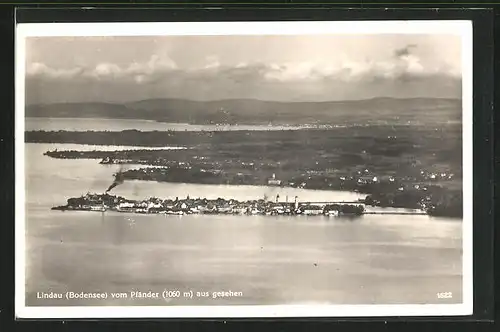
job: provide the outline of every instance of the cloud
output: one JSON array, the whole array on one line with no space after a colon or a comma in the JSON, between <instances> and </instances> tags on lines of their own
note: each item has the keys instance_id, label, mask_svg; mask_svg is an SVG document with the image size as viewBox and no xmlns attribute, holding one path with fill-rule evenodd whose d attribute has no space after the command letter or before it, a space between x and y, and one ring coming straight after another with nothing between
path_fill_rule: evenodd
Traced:
<instances>
[{"instance_id":1,"label":"cloud","mask_svg":"<svg viewBox=\"0 0 500 332\"><path fill-rule=\"evenodd\" d=\"M348 83L349 82L371 81L381 78L398 80L403 77L413 76L417 77L424 76L444 75L458 77L460 76L460 71L454 70L452 67L445 63L424 64L419 57L400 50L396 53L400 54L399 58L379 61L368 60L355 62L347 61L341 63L329 64L316 64L308 62L296 63L288 63L281 65L269 65L264 76L267 80L284 82L291 81L302 81L306 82L322 80L335 80Z\"/></svg>"},{"instance_id":2,"label":"cloud","mask_svg":"<svg viewBox=\"0 0 500 332\"><path fill-rule=\"evenodd\" d=\"M394 52L394 56L397 57L401 57L410 55L411 51L412 48L416 48L418 46L415 44L409 44L405 46L405 47L397 49Z\"/></svg>"},{"instance_id":3,"label":"cloud","mask_svg":"<svg viewBox=\"0 0 500 332\"><path fill-rule=\"evenodd\" d=\"M67 80L73 80L77 79L106 81L109 80L121 79L134 81L138 83L143 83L153 80L156 76L176 69L177 65L173 60L165 56L161 57L157 55L153 55L148 61L143 63L133 62L125 66L121 66L111 63L98 63L95 67L85 68L80 67L72 68L52 68L42 63L33 63L28 65L26 71L28 78L43 78Z\"/></svg>"},{"instance_id":4,"label":"cloud","mask_svg":"<svg viewBox=\"0 0 500 332\"><path fill-rule=\"evenodd\" d=\"M212 55L207 57L206 58L206 63L202 69L215 69L220 67L221 65L220 61L219 63L219 59L216 55Z\"/></svg>"},{"instance_id":5,"label":"cloud","mask_svg":"<svg viewBox=\"0 0 500 332\"><path fill-rule=\"evenodd\" d=\"M51 68L44 64L39 62L35 62L28 66L26 70L27 77L44 77L50 79L69 79L73 78L82 74L84 70L83 68L77 67L69 69L63 69Z\"/></svg>"},{"instance_id":6,"label":"cloud","mask_svg":"<svg viewBox=\"0 0 500 332\"><path fill-rule=\"evenodd\" d=\"M304 61L276 63L248 62L240 62L233 65L224 65L216 55L207 56L201 65L189 68L181 68L167 55L154 55L146 62L133 62L121 66L111 63L100 63L92 67L52 68L42 63L33 63L27 66L27 80L40 83L29 85L34 88L37 96L41 97L45 94L56 100L57 94L65 94L72 97L87 93L86 99L92 99L96 91L104 90L115 99L125 98L136 99L155 98L168 96L173 97L199 99L238 98L284 99L308 97L327 100L368 96L377 95L405 95L460 96L460 69L449 64L443 59L427 63L412 50L418 46L411 44L388 52L387 58L357 60L339 59L330 62Z\"/></svg>"},{"instance_id":7,"label":"cloud","mask_svg":"<svg viewBox=\"0 0 500 332\"><path fill-rule=\"evenodd\" d=\"M241 62L233 66L223 66L216 55L206 56L206 63L201 66L193 68L178 68L177 64L167 56L154 55L146 62L142 63L134 62L122 67L112 63L101 63L92 68L84 68L78 67L66 69L58 68L51 68L42 63L34 63L28 66L27 73L29 77L44 77L52 79L76 79L113 80L118 79L127 80L140 84L166 79L174 72L176 72L176 78L194 79L198 78L204 80L212 78L217 74L236 81L247 79L275 82L308 82L322 80L349 82L366 80L371 81L378 78L395 79L411 76L431 76L439 74L457 76L461 73L444 62L424 64L418 56L411 53L411 49L418 47L414 44L410 44L402 48L394 50L392 58L374 61L369 59L355 62L346 60L329 63L316 63L311 61L276 63L255 63Z\"/></svg>"}]
</instances>

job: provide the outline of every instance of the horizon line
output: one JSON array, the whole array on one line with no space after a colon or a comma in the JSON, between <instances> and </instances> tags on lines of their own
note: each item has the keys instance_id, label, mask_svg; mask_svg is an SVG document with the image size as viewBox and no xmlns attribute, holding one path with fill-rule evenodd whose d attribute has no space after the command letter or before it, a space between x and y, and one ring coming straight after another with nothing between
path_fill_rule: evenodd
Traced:
<instances>
[{"instance_id":1,"label":"horizon line","mask_svg":"<svg viewBox=\"0 0 500 332\"><path fill-rule=\"evenodd\" d=\"M377 97L358 99L325 100L320 101L306 100L301 101L297 100L283 101L285 100L269 100L254 98L227 98L203 100L192 99L171 97L139 99L138 100L119 102L121 101L74 101L34 103L25 103L25 107L34 106L46 105L69 104L101 104L124 105L155 100L172 100L185 101L199 103L219 102L228 101L254 101L268 103L296 104L305 103L332 103L355 102L361 102L385 99L400 100L415 100L419 99L438 100L462 100L462 97L397 97L381 96Z\"/></svg>"}]
</instances>

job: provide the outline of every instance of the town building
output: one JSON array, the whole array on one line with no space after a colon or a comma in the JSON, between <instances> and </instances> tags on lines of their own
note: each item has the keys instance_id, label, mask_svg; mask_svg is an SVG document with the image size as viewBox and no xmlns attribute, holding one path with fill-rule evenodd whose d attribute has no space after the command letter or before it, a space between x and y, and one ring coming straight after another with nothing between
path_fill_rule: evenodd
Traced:
<instances>
[{"instance_id":1,"label":"town building","mask_svg":"<svg viewBox=\"0 0 500 332\"><path fill-rule=\"evenodd\" d=\"M281 185L281 180L276 179L276 175L273 173L271 178L269 179L268 180L268 185L278 186Z\"/></svg>"}]
</instances>

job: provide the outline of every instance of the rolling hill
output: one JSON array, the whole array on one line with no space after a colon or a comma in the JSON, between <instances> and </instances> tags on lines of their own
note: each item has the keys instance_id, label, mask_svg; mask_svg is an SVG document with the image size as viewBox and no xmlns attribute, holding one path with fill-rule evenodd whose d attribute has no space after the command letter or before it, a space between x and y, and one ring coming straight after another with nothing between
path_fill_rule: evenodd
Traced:
<instances>
[{"instance_id":1,"label":"rolling hill","mask_svg":"<svg viewBox=\"0 0 500 332\"><path fill-rule=\"evenodd\" d=\"M196 101L180 99L148 99L125 104L97 103L66 103L35 105L26 106L26 117L134 119L151 120L165 122L201 124L283 124L310 124L375 123L406 123L410 121L421 123L427 123L460 122L462 115L461 99L416 98L408 99L384 98L377 98L368 100L348 101L308 102L287 102L265 101L249 99L238 99L207 101Z\"/></svg>"}]
</instances>

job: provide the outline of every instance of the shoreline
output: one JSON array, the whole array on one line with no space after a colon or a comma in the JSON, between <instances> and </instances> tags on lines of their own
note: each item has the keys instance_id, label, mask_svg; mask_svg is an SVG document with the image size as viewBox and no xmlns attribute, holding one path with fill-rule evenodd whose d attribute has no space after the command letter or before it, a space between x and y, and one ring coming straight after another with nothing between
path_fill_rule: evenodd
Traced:
<instances>
[{"instance_id":1,"label":"shoreline","mask_svg":"<svg viewBox=\"0 0 500 332\"><path fill-rule=\"evenodd\" d=\"M45 156L58 159L94 159L101 164L119 167L130 165L125 171L119 171L120 181L138 180L195 184L273 186L301 189L346 191L366 195L365 201L373 206L415 209L424 209L434 216L462 217L462 186L461 151L457 143L460 139L460 131L456 129L437 131L426 128L410 127L406 129L382 126L369 126L351 130L342 129L328 130L306 130L299 134L286 131L270 132L232 131L222 132L145 132L136 130L117 132L26 132L27 142L94 143L110 143L124 145L144 144L148 146L183 145L188 149L164 150L139 149L116 151L100 151L98 147L93 151L61 150L46 151Z\"/></svg>"},{"instance_id":2,"label":"shoreline","mask_svg":"<svg viewBox=\"0 0 500 332\"><path fill-rule=\"evenodd\" d=\"M272 185L264 183L258 179L250 178L242 179L227 172L215 174L202 169L159 165L134 164L139 167L116 173L113 187L125 181L130 182L136 181L155 182L161 184L175 183L180 184L226 186L245 186L267 188L274 188L281 190L339 191L364 196L357 199L356 203L363 203L370 206L384 208L420 209L425 211L428 215L441 217L462 218L461 201L461 193L431 184L415 185L410 181L389 181L365 182L361 183L355 178L341 180L323 177L319 177L320 180L324 178L330 181L311 181L305 179L298 181L292 178L292 182L284 180L277 184Z\"/></svg>"}]
</instances>

